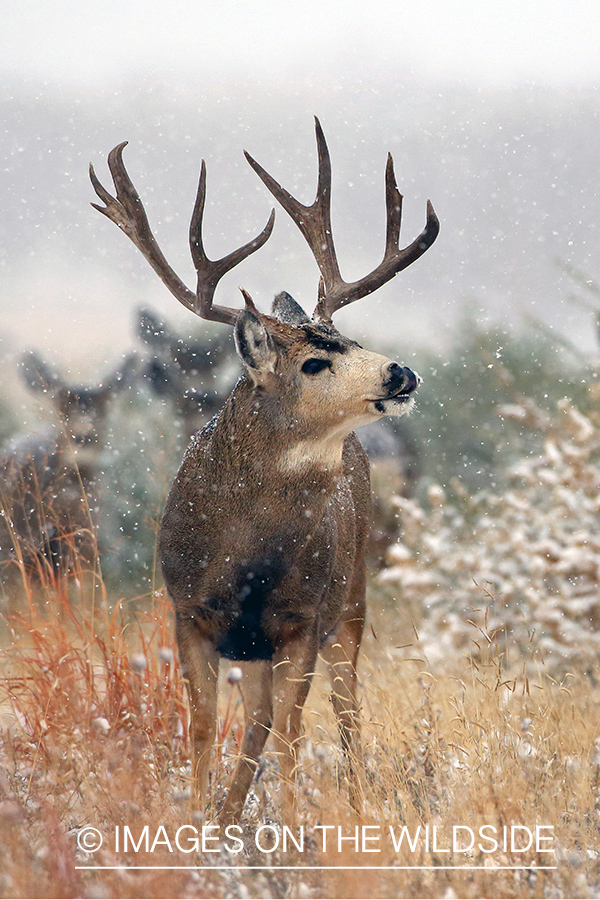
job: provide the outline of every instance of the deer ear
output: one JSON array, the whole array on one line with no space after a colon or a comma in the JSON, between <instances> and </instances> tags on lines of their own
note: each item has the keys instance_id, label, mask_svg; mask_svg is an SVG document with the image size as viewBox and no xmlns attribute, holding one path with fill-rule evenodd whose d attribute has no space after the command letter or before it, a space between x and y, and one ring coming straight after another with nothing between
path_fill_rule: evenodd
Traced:
<instances>
[{"instance_id":1,"label":"deer ear","mask_svg":"<svg viewBox=\"0 0 600 900\"><path fill-rule=\"evenodd\" d=\"M20 369L22 377L25 383L30 390L35 393L53 393L65 385L61 380L45 361L34 351L28 351L22 355L20 362Z\"/></svg>"},{"instance_id":2,"label":"deer ear","mask_svg":"<svg viewBox=\"0 0 600 900\"><path fill-rule=\"evenodd\" d=\"M268 376L274 373L277 359L277 352L270 334L261 320L252 312L245 310L238 317L235 324L234 335L236 349L242 361L247 368L250 375L257 384L263 383Z\"/></svg>"},{"instance_id":3,"label":"deer ear","mask_svg":"<svg viewBox=\"0 0 600 900\"><path fill-rule=\"evenodd\" d=\"M155 349L168 349L171 339L167 332L166 326L149 310L140 307L136 312L136 327L138 336L142 341Z\"/></svg>"},{"instance_id":4,"label":"deer ear","mask_svg":"<svg viewBox=\"0 0 600 900\"><path fill-rule=\"evenodd\" d=\"M288 293L284 291L278 294L275 298L272 305L272 315L280 321L295 326L299 326L310 322L310 318L302 308Z\"/></svg>"}]
</instances>

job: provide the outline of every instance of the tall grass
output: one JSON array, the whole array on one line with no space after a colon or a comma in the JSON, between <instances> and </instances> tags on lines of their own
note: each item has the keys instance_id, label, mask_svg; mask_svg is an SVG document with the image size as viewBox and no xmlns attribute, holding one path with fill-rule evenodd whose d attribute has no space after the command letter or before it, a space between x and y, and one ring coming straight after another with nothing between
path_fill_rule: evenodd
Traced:
<instances>
[{"instance_id":1,"label":"tall grass","mask_svg":"<svg viewBox=\"0 0 600 900\"><path fill-rule=\"evenodd\" d=\"M600 695L588 677L576 674L556 681L540 666L535 677L511 668L485 638L485 614L471 616L473 645L485 643L485 650L431 669L408 620L403 635L377 584L372 586L372 615L361 666L366 777L364 816L359 820L350 808L324 674L318 671L308 704L299 779L299 821L307 836L304 851L260 853L253 840L259 826L279 822L277 760L267 752L243 819L245 852L187 853L158 844L152 852L114 851L114 828L129 826L136 840L146 824L152 836L161 824L172 839L180 825L202 826L189 807L189 751L184 687L177 661L168 604L162 595L135 601L135 608L69 604L66 594L53 597L52 607L32 603L26 614L10 618L2 661L0 776L0 890L7 896L300 896L304 897L489 896L593 896L599 884L600 753L596 743ZM554 855L531 852L444 852L454 825L508 827L554 825ZM211 794L219 801L240 743L238 688L225 680ZM351 838L357 823L380 835L379 853L357 852L351 840L337 846L337 830L324 852L318 825L333 825ZM414 853L406 845L396 854L387 829L439 827L438 850L421 842ZM92 856L77 849L77 833L91 824L106 837L103 848ZM84 869L80 866L226 866L227 870ZM304 866L301 870L253 869L249 866ZM369 867L359 871L322 869L318 866ZM520 866L496 871L491 866Z\"/></svg>"},{"instance_id":2,"label":"tall grass","mask_svg":"<svg viewBox=\"0 0 600 900\"><path fill-rule=\"evenodd\" d=\"M46 566L36 573L13 561L22 589L0 632L0 895L24 897L476 897L583 897L600 895L600 696L597 656L599 434L596 387L580 387L588 406L548 403L547 410L513 394L503 416L518 424L530 455L510 453L497 482L474 496L461 485L428 485L418 498L401 503L402 539L390 553L387 569L369 584L369 620L360 662L365 779L363 816L351 810L326 677L319 668L306 708L298 781L298 829L305 828L305 848L266 852L255 845L259 828L281 828L277 758L269 750L264 754L242 819L243 852L212 846L188 853L173 844L177 828L212 824L242 741L240 690L223 675L217 740L212 765L208 818L196 817L190 806L190 769L185 686L178 664L169 602L159 589L124 603L101 579L98 565L77 557L68 575L58 577ZM488 854L476 845L467 853L451 846L452 827L532 828L551 825L554 854L506 848ZM115 846L116 828L122 837L127 825L137 842L147 825L150 838L166 835L151 851ZM105 840L97 853L83 852L77 842L87 825L97 828ZM421 839L396 851L388 831L404 827ZM358 825L380 841L355 848L352 839ZM135 527L121 557L129 559L135 546ZM321 826L333 826L324 850ZM438 828L437 845L422 838ZM488 421L501 422L492 408Z\"/></svg>"}]
</instances>

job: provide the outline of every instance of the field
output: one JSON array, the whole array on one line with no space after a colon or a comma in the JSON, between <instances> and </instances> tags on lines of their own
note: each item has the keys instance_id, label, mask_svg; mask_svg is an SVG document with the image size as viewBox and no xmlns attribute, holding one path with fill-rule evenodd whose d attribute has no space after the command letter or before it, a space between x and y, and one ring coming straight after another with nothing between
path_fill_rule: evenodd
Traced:
<instances>
[{"instance_id":1,"label":"field","mask_svg":"<svg viewBox=\"0 0 600 900\"><path fill-rule=\"evenodd\" d=\"M276 760L267 753L239 836L245 849L208 830L203 851L196 853L192 840L204 824L189 813L188 760L184 692L174 655L168 609L162 597L153 598L144 615L108 614L104 608L78 615L64 602L51 614L37 610L15 624L12 648L4 655L2 772L0 814L1 889L4 896L109 896L372 897L596 896L599 885L598 856L600 749L596 743L600 698L591 678L579 673L556 679L540 665L534 675L507 670L491 648L482 615L473 614L472 635L478 658L462 656L432 670L421 653L411 621L375 596L361 670L367 777L364 815L359 821L348 805L343 770L324 680L317 674L306 715L306 739L301 761L299 820L291 834L306 838L300 852L289 837L287 852L274 848L279 830ZM240 737L236 688L225 683L212 790L217 803ZM95 854L79 851L76 840L86 825L99 829L105 845ZM104 869L95 871L87 866L224 866L225 870ZM452 853L452 826L470 826L477 838L473 851L465 852L471 833L459 828L457 845ZM514 850L501 848L505 828L518 825ZM411 838L396 853L389 828L397 837L405 825ZM544 826L538 846L522 852L536 826ZM480 835L498 837L499 849L478 837L483 826L495 827ZM122 851L126 825L135 844ZM325 851L320 826L331 826ZM120 829L120 853L115 846L116 829ZM306 867L281 871L277 866Z\"/></svg>"},{"instance_id":2,"label":"field","mask_svg":"<svg viewBox=\"0 0 600 900\"><path fill-rule=\"evenodd\" d=\"M572 392L562 384L541 404L520 388L508 363L496 360L486 401L483 378L477 384L478 461L459 444L466 439L460 422L452 432L451 400L464 411L464 396L448 396L443 454L427 444L427 469L414 496L398 500L399 533L380 571L371 576L369 620L359 669L365 757L364 812L360 820L348 804L344 768L323 673L316 674L305 714L305 738L300 758L298 823L282 823L278 811L277 758L266 752L239 831L225 835L190 811L186 698L175 649L169 605L158 582L142 595L120 599L114 575L90 593L83 570L76 582L51 581L24 591L27 601L6 612L2 634L0 782L0 895L19 897L590 897L600 892L600 689L598 684L600 421L595 370L578 373ZM210 809L219 807L242 733L239 690L224 670ZM493 335L474 335L468 371L488 371L488 355L497 344ZM424 408L420 429L430 428L436 410ZM552 383L550 368L537 374L537 384ZM93 851L91 827L99 831L103 846ZM456 472L461 452L470 465ZM147 511L147 533L157 512ZM144 549L152 571L152 545Z\"/></svg>"}]
</instances>

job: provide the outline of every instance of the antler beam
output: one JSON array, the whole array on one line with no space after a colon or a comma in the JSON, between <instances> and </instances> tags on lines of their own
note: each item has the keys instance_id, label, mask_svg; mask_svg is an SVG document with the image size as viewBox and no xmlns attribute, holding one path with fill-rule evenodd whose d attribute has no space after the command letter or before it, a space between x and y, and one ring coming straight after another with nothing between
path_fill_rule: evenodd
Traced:
<instances>
[{"instance_id":1,"label":"antler beam","mask_svg":"<svg viewBox=\"0 0 600 900\"><path fill-rule=\"evenodd\" d=\"M130 238L177 300L197 315L208 320L233 325L239 313L236 309L212 305L216 287L222 276L264 245L272 232L275 214L273 210L263 231L253 240L217 261L209 260L205 252L202 239L202 223L206 197L206 165L202 163L199 185L189 232L191 254L198 278L196 294L187 288L168 263L152 234L144 207L123 163L122 154L127 142L123 142L113 149L108 156L108 164L115 187L116 197L112 196L99 181L90 163L90 178L96 193L105 206L92 203L93 207L113 221Z\"/></svg>"},{"instance_id":2,"label":"antler beam","mask_svg":"<svg viewBox=\"0 0 600 900\"><path fill-rule=\"evenodd\" d=\"M421 256L435 240L439 232L439 221L429 200L427 202L427 220L425 229L407 248L399 249L399 241L403 198L397 188L392 157L389 153L385 172L387 221L385 254L382 261L371 273L357 281L349 283L342 280L337 259L331 227L331 163L328 149L319 120L315 118L319 168L316 198L309 207L298 201L256 162L249 154L245 153L247 160L272 194L294 220L308 243L318 265L323 281L314 317L329 320L337 310L373 292Z\"/></svg>"}]
</instances>

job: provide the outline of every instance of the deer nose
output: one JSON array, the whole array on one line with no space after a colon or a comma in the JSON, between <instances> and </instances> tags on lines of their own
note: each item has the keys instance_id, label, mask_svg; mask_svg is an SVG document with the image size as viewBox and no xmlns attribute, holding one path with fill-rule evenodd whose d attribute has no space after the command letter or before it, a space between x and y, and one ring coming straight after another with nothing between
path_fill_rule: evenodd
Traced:
<instances>
[{"instance_id":1,"label":"deer nose","mask_svg":"<svg viewBox=\"0 0 600 900\"><path fill-rule=\"evenodd\" d=\"M402 366L395 362L389 362L384 368L384 386L392 393L398 393L400 392L408 394L416 390L421 379L410 368Z\"/></svg>"}]
</instances>

